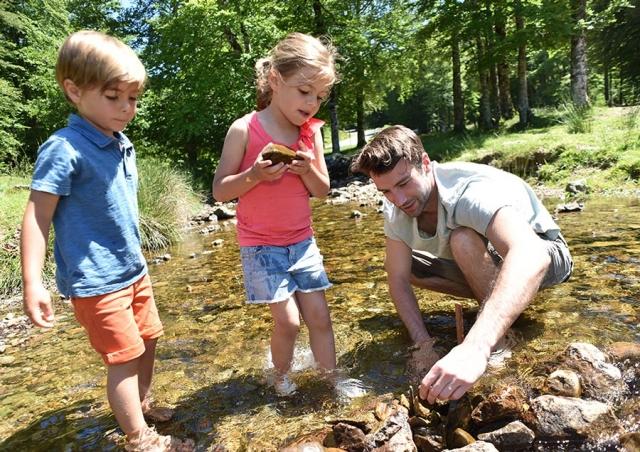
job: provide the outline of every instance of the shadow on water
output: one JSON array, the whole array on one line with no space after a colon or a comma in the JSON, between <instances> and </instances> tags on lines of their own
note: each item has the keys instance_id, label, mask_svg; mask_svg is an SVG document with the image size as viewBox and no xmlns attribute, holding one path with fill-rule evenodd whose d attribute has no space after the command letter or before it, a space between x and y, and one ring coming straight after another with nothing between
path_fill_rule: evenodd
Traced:
<instances>
[{"instance_id":1,"label":"shadow on water","mask_svg":"<svg viewBox=\"0 0 640 452\"><path fill-rule=\"evenodd\" d=\"M405 392L408 386L405 368L410 341L389 297L384 269L384 237L381 217L374 209L359 208L365 216L360 222L349 218L354 206L332 206L316 202L314 206L314 230L333 287L327 293L335 335L339 366L348 377L359 379L369 388L366 396L352 400L339 400L331 386L310 369L307 330L302 327L295 356L300 363L293 377L300 389L295 395L279 399L265 380L269 370L269 340L272 324L268 307L245 305L239 252L233 229L224 229L214 235L190 234L184 242L170 250L172 260L149 267L157 303L166 330L158 344L153 393L159 404L177 407L174 420L158 427L160 432L194 438L202 451L219 443L231 450L276 450L290 439L326 426L327 419L348 418L373 403L383 394ZM478 383L480 390L501 380L515 379L525 385L540 377L536 364L563 350L570 342L586 341L601 347L615 341L640 341L640 246L639 235L640 207L636 201L595 199L587 201L584 212L559 216L558 221L574 255L575 271L568 283L542 291L513 327L517 339L513 357L503 369ZM24 344L9 342L3 357L11 356L10 364L0 364L0 450L107 450L117 447L119 435L105 398L106 369L98 356L92 351L68 304L56 303L57 327L49 331L32 331ZM436 336L442 353L456 346L454 307L459 302L463 307L465 332L470 330L478 311L476 302L420 291L416 293L428 330ZM223 239L223 247L211 246L214 239Z\"/></svg>"},{"instance_id":2,"label":"shadow on water","mask_svg":"<svg viewBox=\"0 0 640 452\"><path fill-rule=\"evenodd\" d=\"M103 404L94 400L82 400L63 408L42 413L39 419L33 421L28 425L18 430L0 444L0 450L7 451L51 451L58 450L71 451L118 450L117 445L107 437L118 428L115 419Z\"/></svg>"}]
</instances>

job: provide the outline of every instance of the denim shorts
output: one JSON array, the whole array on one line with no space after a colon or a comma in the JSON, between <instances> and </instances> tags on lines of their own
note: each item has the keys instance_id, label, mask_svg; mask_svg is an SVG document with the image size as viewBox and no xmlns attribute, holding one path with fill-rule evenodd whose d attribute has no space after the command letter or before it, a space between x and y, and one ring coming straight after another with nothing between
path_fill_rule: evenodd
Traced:
<instances>
[{"instance_id":1,"label":"denim shorts","mask_svg":"<svg viewBox=\"0 0 640 452\"><path fill-rule=\"evenodd\" d=\"M245 287L247 298L247 303L253 304L270 303L285 301L296 291L305 293L324 290L332 286L323 267L323 258L316 244L315 239L311 237L295 244L287 246L275 246L265 245L240 247L240 251L243 269Z\"/></svg>"},{"instance_id":2,"label":"denim shorts","mask_svg":"<svg viewBox=\"0 0 640 452\"><path fill-rule=\"evenodd\" d=\"M550 265L540 285L540 289L550 287L568 280L573 270L573 261L567 244L561 233L555 240L551 240L540 234L540 236L547 251L551 259ZM428 253L417 250L412 250L412 266L411 270L413 275L419 278L423 278L431 276L436 276L447 279L454 282L467 285L466 279L455 261L434 256ZM487 250L496 265L501 265L502 258L493 247L490 242L485 240L487 246Z\"/></svg>"}]
</instances>

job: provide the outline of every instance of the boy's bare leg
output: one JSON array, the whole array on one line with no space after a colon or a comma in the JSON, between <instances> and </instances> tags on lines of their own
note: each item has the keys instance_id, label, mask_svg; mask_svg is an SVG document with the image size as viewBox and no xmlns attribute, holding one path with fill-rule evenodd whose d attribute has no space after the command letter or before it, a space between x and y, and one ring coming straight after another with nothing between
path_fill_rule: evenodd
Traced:
<instances>
[{"instance_id":1,"label":"boy's bare leg","mask_svg":"<svg viewBox=\"0 0 640 452\"><path fill-rule=\"evenodd\" d=\"M122 364L108 365L107 390L107 394L109 403L119 425L123 431L127 436L140 431L146 426L142 411L141 406L138 382L139 358Z\"/></svg>"},{"instance_id":2,"label":"boy's bare leg","mask_svg":"<svg viewBox=\"0 0 640 452\"><path fill-rule=\"evenodd\" d=\"M299 310L294 298L291 297L285 301L269 304L274 323L271 339L271 351L273 364L278 375L284 375L289 371L292 362L295 343L300 327Z\"/></svg>"},{"instance_id":3,"label":"boy's bare leg","mask_svg":"<svg viewBox=\"0 0 640 452\"><path fill-rule=\"evenodd\" d=\"M336 367L336 358L334 336L328 306L325 297L324 291L314 291L316 292L305 293L297 292L296 296L299 302L299 307L303 318L309 330L310 344L315 359L322 369L327 370L334 370Z\"/></svg>"},{"instance_id":4,"label":"boy's bare leg","mask_svg":"<svg viewBox=\"0 0 640 452\"><path fill-rule=\"evenodd\" d=\"M145 347L145 351L139 359L138 384L142 410L146 418L152 422L165 422L173 418L174 410L166 407L157 407L152 405L152 399L150 390L154 370L155 360L155 354L157 339L158 338L144 341Z\"/></svg>"},{"instance_id":5,"label":"boy's bare leg","mask_svg":"<svg viewBox=\"0 0 640 452\"><path fill-rule=\"evenodd\" d=\"M138 381L140 400L143 401L150 395L150 389L155 363L155 354L157 339L152 339L144 341L145 347L145 352L140 356L139 361Z\"/></svg>"}]
</instances>

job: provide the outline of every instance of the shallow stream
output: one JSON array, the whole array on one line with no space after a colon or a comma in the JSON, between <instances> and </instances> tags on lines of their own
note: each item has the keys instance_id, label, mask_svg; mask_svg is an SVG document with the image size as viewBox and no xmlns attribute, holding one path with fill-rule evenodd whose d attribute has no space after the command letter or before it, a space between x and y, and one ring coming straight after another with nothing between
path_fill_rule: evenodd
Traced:
<instances>
[{"instance_id":1,"label":"shallow stream","mask_svg":"<svg viewBox=\"0 0 640 452\"><path fill-rule=\"evenodd\" d=\"M296 380L301 389L290 398L277 398L265 383L271 323L268 307L245 305L239 256L233 227L210 235L190 234L184 242L168 251L173 259L150 267L156 298L166 331L158 346L154 395L159 403L177 407L174 420L158 428L162 432L195 438L202 451L220 443L230 450L274 450L302 434L326 425L326 420L347 417L383 394L407 391L405 368L408 338L389 298L383 265L382 217L372 208L358 208L365 216L360 219L349 218L354 206L332 206L318 202L314 206L314 229L333 287L327 291L336 338L339 365L349 376L360 379L368 388L368 395L352 401L338 401L331 389L309 369L310 356L306 332L303 327L296 355ZM582 212L561 214L558 220L575 258L575 270L570 282L542 292L513 327L518 342L505 370L479 381L485 385L498 378L532 379L536 363L564 349L569 342L586 341L602 348L613 341L640 341L640 204L637 199L590 199ZM32 331L25 343L6 349L16 360L0 367L0 450L114 450L117 425L107 405L105 391L106 373L101 359L92 351L68 304L57 304L57 327L48 331ZM418 291L426 324L447 349L455 344L454 302L460 299ZM476 313L475 303L463 301L467 331ZM222 246L212 246L215 239L224 239Z\"/></svg>"}]
</instances>

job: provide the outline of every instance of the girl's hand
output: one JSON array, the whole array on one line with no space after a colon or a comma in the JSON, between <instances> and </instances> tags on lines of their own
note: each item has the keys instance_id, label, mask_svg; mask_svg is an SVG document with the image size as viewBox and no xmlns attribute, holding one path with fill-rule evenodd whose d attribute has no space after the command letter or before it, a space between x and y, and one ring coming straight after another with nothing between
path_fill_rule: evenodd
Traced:
<instances>
[{"instance_id":1,"label":"girl's hand","mask_svg":"<svg viewBox=\"0 0 640 452\"><path fill-rule=\"evenodd\" d=\"M254 163L252 168L252 172L255 178L260 181L274 181L282 177L282 176L287 170L289 166L281 162L273 166L271 160L262 160L262 155L260 154Z\"/></svg>"},{"instance_id":2,"label":"girl's hand","mask_svg":"<svg viewBox=\"0 0 640 452\"><path fill-rule=\"evenodd\" d=\"M299 149L296 153L297 157L301 158L301 160L297 159L293 161L289 167L289 171L294 174L301 176L306 174L310 171L311 161L315 159L313 152L306 147L303 142L299 142Z\"/></svg>"}]
</instances>

